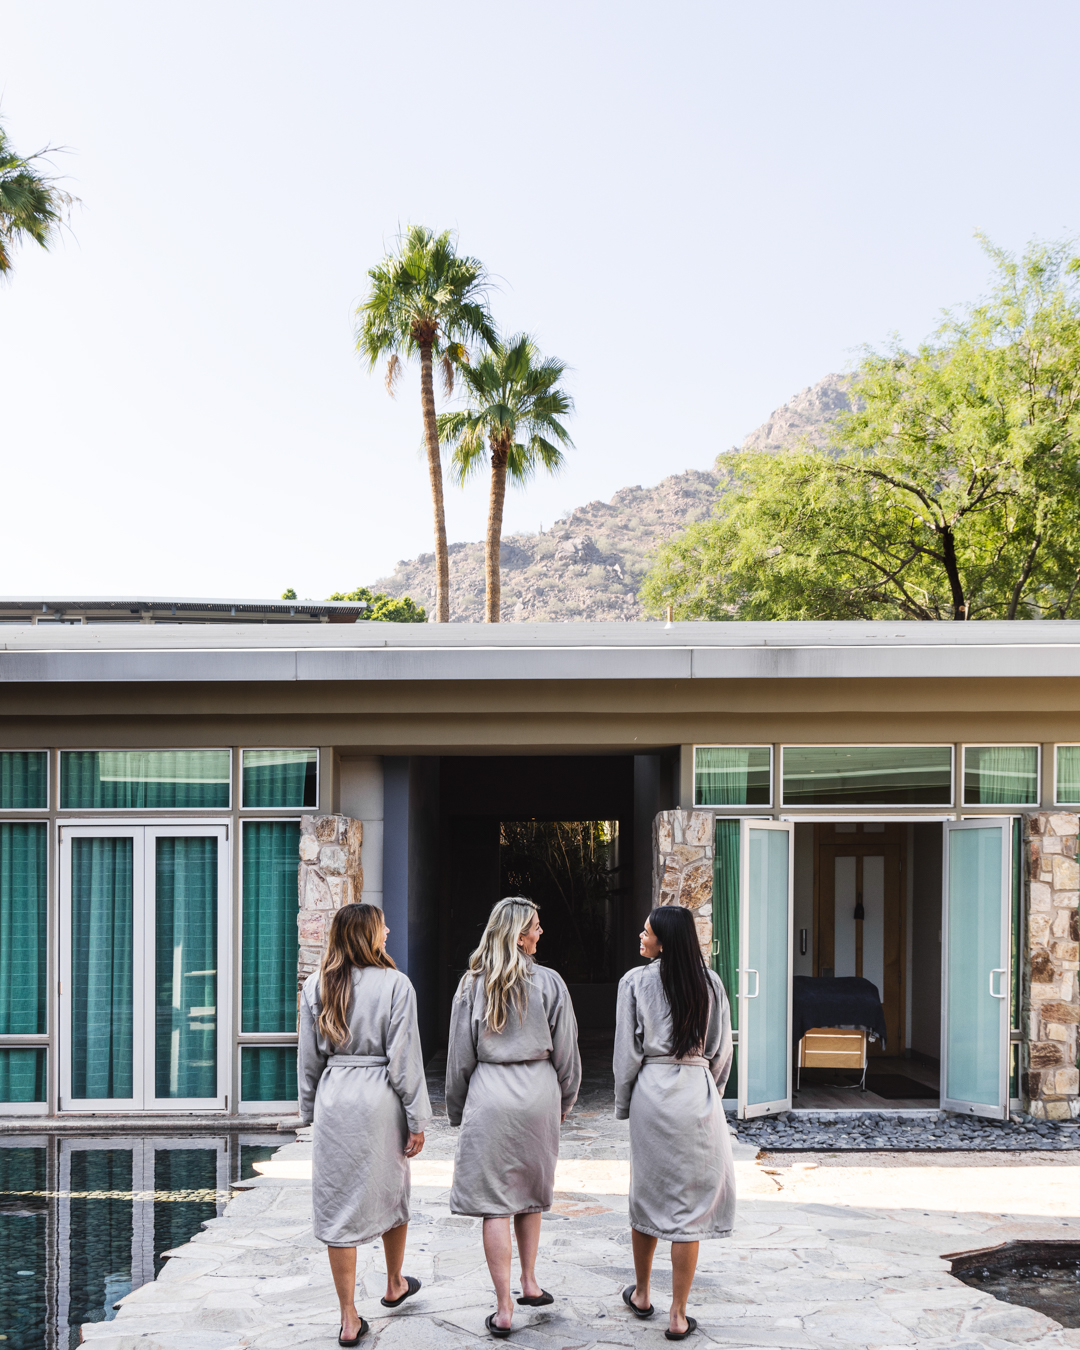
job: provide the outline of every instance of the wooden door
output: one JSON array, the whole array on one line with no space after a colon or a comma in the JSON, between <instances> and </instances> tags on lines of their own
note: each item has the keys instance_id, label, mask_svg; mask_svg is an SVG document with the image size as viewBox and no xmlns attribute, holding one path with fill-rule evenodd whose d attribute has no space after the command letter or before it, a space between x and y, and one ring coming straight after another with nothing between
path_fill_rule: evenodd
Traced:
<instances>
[{"instance_id":1,"label":"wooden door","mask_svg":"<svg viewBox=\"0 0 1080 1350\"><path fill-rule=\"evenodd\" d=\"M814 975L858 975L877 985L884 1009L888 1040L885 1052L876 1041L870 1043L870 1055L903 1053L905 1024L905 907L904 902L906 826L857 822L842 822L815 825Z\"/></svg>"}]
</instances>

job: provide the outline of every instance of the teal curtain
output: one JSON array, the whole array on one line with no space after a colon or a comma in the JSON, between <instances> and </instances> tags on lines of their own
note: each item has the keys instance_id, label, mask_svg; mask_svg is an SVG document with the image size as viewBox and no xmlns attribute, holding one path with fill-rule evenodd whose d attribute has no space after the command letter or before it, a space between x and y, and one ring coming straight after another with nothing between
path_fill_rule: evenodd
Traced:
<instances>
[{"instance_id":1,"label":"teal curtain","mask_svg":"<svg viewBox=\"0 0 1080 1350\"><path fill-rule=\"evenodd\" d=\"M1080 803L1080 745L1061 745L1056 747L1056 802L1064 804L1073 804Z\"/></svg>"},{"instance_id":2,"label":"teal curtain","mask_svg":"<svg viewBox=\"0 0 1080 1350\"><path fill-rule=\"evenodd\" d=\"M47 794L47 752L0 752L0 809L46 809L48 805Z\"/></svg>"},{"instance_id":3,"label":"teal curtain","mask_svg":"<svg viewBox=\"0 0 1080 1350\"><path fill-rule=\"evenodd\" d=\"M297 1100L297 1052L295 1046L283 1047L247 1046L241 1048L241 1095L243 1101L292 1102Z\"/></svg>"},{"instance_id":4,"label":"teal curtain","mask_svg":"<svg viewBox=\"0 0 1080 1350\"><path fill-rule=\"evenodd\" d=\"M230 754L228 750L175 750L169 751L61 751L61 806L66 809L140 809L227 808L230 803Z\"/></svg>"},{"instance_id":5,"label":"teal curtain","mask_svg":"<svg viewBox=\"0 0 1080 1350\"><path fill-rule=\"evenodd\" d=\"M212 1098L217 1096L216 1028L217 970L217 837L159 837L156 841L156 1004L155 1089L157 1098Z\"/></svg>"},{"instance_id":6,"label":"teal curtain","mask_svg":"<svg viewBox=\"0 0 1080 1350\"><path fill-rule=\"evenodd\" d=\"M161 1254L186 1243L203 1228L203 1224L217 1216L217 1153L215 1149L156 1149L154 1157L154 1233L155 1277L160 1274L165 1261Z\"/></svg>"},{"instance_id":7,"label":"teal curtain","mask_svg":"<svg viewBox=\"0 0 1080 1350\"><path fill-rule=\"evenodd\" d=\"M6 1341L5 1350L36 1350L49 1344L49 1303L54 1296L49 1286L49 1241L53 1221L42 1193L49 1190L46 1148L0 1148L0 1297L0 1329ZM27 1276L19 1271L32 1271L32 1278Z\"/></svg>"},{"instance_id":8,"label":"teal curtain","mask_svg":"<svg viewBox=\"0 0 1080 1350\"><path fill-rule=\"evenodd\" d=\"M4 823L0 823L0 1035L44 1034L46 1030L48 927L47 905L48 889L48 826L43 823Z\"/></svg>"},{"instance_id":9,"label":"teal curtain","mask_svg":"<svg viewBox=\"0 0 1080 1350\"><path fill-rule=\"evenodd\" d=\"M738 819L719 819L715 820L713 872L713 924L714 952L712 963L726 990L730 1005L732 1030L738 1029L737 979L739 936L740 829L741 823ZM737 1098L737 1064L734 1060L725 1093L726 1098Z\"/></svg>"},{"instance_id":10,"label":"teal curtain","mask_svg":"<svg viewBox=\"0 0 1080 1350\"><path fill-rule=\"evenodd\" d=\"M276 750L244 750L243 755L243 787L242 806L249 808L313 808L317 806L317 749Z\"/></svg>"},{"instance_id":11,"label":"teal curtain","mask_svg":"<svg viewBox=\"0 0 1080 1350\"><path fill-rule=\"evenodd\" d=\"M133 844L132 838L73 838L72 842L72 1096L77 1099L130 1099L133 1095Z\"/></svg>"},{"instance_id":12,"label":"teal curtain","mask_svg":"<svg viewBox=\"0 0 1080 1350\"><path fill-rule=\"evenodd\" d=\"M34 1103L46 1101L46 1079L47 1053L45 1048L30 1047L18 1048L0 1048L0 1102L19 1103Z\"/></svg>"},{"instance_id":13,"label":"teal curtain","mask_svg":"<svg viewBox=\"0 0 1080 1350\"><path fill-rule=\"evenodd\" d=\"M248 821L243 823L243 923L241 1001L241 1031L246 1032L294 1032L297 1024L298 898L298 856L300 829L298 822Z\"/></svg>"},{"instance_id":14,"label":"teal curtain","mask_svg":"<svg viewBox=\"0 0 1080 1350\"><path fill-rule=\"evenodd\" d=\"M73 1194L69 1202L70 1224L70 1276L67 1321L72 1336L57 1343L65 1347L83 1344L79 1329L83 1323L109 1321L117 1316L111 1305L131 1290L131 1271L133 1204L132 1192L133 1180L132 1153L130 1149L71 1149L70 1185Z\"/></svg>"},{"instance_id":15,"label":"teal curtain","mask_svg":"<svg viewBox=\"0 0 1080 1350\"><path fill-rule=\"evenodd\" d=\"M1007 745L1002 746L966 747L964 754L964 803L968 805L1011 804L1037 804L1039 799L1038 768L1038 746Z\"/></svg>"},{"instance_id":16,"label":"teal curtain","mask_svg":"<svg viewBox=\"0 0 1080 1350\"><path fill-rule=\"evenodd\" d=\"M766 805L771 800L770 766L770 751L768 747L740 747L700 746L695 749L695 804L716 806L753 804Z\"/></svg>"}]
</instances>

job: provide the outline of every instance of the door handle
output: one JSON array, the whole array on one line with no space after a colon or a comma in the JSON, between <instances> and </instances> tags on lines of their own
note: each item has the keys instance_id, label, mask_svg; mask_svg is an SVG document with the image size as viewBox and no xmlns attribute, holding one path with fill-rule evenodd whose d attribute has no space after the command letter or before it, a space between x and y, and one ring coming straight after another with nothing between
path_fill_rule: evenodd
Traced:
<instances>
[{"instance_id":1,"label":"door handle","mask_svg":"<svg viewBox=\"0 0 1080 1350\"><path fill-rule=\"evenodd\" d=\"M1005 999L1008 995L1004 992L995 992L994 985L994 975L1006 976L1007 970L1003 968L992 969L989 976L989 992L992 997L1000 999Z\"/></svg>"},{"instance_id":2,"label":"door handle","mask_svg":"<svg viewBox=\"0 0 1080 1350\"><path fill-rule=\"evenodd\" d=\"M747 993L744 996L749 999L758 997L760 986L760 976L758 971L751 968L746 968L741 973L747 975L755 975L755 988L753 994Z\"/></svg>"},{"instance_id":3,"label":"door handle","mask_svg":"<svg viewBox=\"0 0 1080 1350\"><path fill-rule=\"evenodd\" d=\"M720 954L720 940L717 938L713 938L711 945L711 954L714 958Z\"/></svg>"}]
</instances>

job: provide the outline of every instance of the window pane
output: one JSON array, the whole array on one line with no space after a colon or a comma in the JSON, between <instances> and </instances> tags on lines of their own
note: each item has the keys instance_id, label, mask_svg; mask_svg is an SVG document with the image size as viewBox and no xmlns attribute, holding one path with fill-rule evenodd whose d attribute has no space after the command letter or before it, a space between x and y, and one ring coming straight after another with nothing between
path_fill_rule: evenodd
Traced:
<instances>
[{"instance_id":1,"label":"window pane","mask_svg":"<svg viewBox=\"0 0 1080 1350\"><path fill-rule=\"evenodd\" d=\"M46 1101L46 1058L47 1052L45 1048L0 1048L0 1102L17 1103L34 1103Z\"/></svg>"},{"instance_id":2,"label":"window pane","mask_svg":"<svg viewBox=\"0 0 1080 1350\"><path fill-rule=\"evenodd\" d=\"M1061 745L1056 748L1056 802L1073 804L1080 803L1080 745Z\"/></svg>"},{"instance_id":3,"label":"window pane","mask_svg":"<svg viewBox=\"0 0 1080 1350\"><path fill-rule=\"evenodd\" d=\"M948 805L952 802L951 751L949 746L904 746L802 747L783 748L783 804L787 806L848 805Z\"/></svg>"},{"instance_id":4,"label":"window pane","mask_svg":"<svg viewBox=\"0 0 1080 1350\"><path fill-rule=\"evenodd\" d=\"M770 771L770 747L695 747L695 804L709 806L732 805L769 805L771 798Z\"/></svg>"},{"instance_id":5,"label":"window pane","mask_svg":"<svg viewBox=\"0 0 1080 1350\"><path fill-rule=\"evenodd\" d=\"M47 752L0 752L0 809L46 809L48 804L47 797Z\"/></svg>"},{"instance_id":6,"label":"window pane","mask_svg":"<svg viewBox=\"0 0 1080 1350\"><path fill-rule=\"evenodd\" d=\"M214 1098L217 1094L216 1032L217 970L217 837L158 838L156 842L156 1097L161 1098Z\"/></svg>"},{"instance_id":7,"label":"window pane","mask_svg":"<svg viewBox=\"0 0 1080 1350\"><path fill-rule=\"evenodd\" d=\"M48 825L41 823L0 823L0 1033L14 1035L46 1033Z\"/></svg>"},{"instance_id":8,"label":"window pane","mask_svg":"<svg viewBox=\"0 0 1080 1350\"><path fill-rule=\"evenodd\" d=\"M296 1071L297 1051L295 1047L258 1047L246 1046L241 1048L241 1067L242 1071L241 1094L244 1101L292 1102L298 1099Z\"/></svg>"},{"instance_id":9,"label":"window pane","mask_svg":"<svg viewBox=\"0 0 1080 1350\"><path fill-rule=\"evenodd\" d=\"M133 842L129 837L74 838L71 843L72 1000L71 1004L72 1096L77 1099L131 1099L133 1094Z\"/></svg>"},{"instance_id":10,"label":"window pane","mask_svg":"<svg viewBox=\"0 0 1080 1350\"><path fill-rule=\"evenodd\" d=\"M316 749L243 750L243 807L272 807L283 808L316 807L317 767L318 753Z\"/></svg>"},{"instance_id":11,"label":"window pane","mask_svg":"<svg viewBox=\"0 0 1080 1350\"><path fill-rule=\"evenodd\" d=\"M990 747L967 747L964 752L964 805L1003 804L1035 804L1039 801L1038 780L1038 746L994 746Z\"/></svg>"},{"instance_id":12,"label":"window pane","mask_svg":"<svg viewBox=\"0 0 1080 1350\"><path fill-rule=\"evenodd\" d=\"M299 826L298 822L246 821L243 825L243 910L241 1031L246 1032L294 1032L297 1024L298 902Z\"/></svg>"},{"instance_id":13,"label":"window pane","mask_svg":"<svg viewBox=\"0 0 1080 1350\"><path fill-rule=\"evenodd\" d=\"M230 754L228 750L180 750L176 751L69 751L61 753L61 807L65 809L126 809L225 808L229 807L230 771Z\"/></svg>"}]
</instances>

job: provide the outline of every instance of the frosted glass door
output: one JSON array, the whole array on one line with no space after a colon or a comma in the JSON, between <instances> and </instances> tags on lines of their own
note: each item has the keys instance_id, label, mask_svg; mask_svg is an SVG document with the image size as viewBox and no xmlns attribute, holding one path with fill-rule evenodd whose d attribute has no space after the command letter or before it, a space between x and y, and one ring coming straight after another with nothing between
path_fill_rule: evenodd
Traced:
<instances>
[{"instance_id":1,"label":"frosted glass door","mask_svg":"<svg viewBox=\"0 0 1080 1350\"><path fill-rule=\"evenodd\" d=\"M943 1000L941 1066L942 1080L941 1107L948 1110L1005 1119L1008 1113L1008 1054L1009 1038L1011 821L1006 818L986 818L945 825L942 979Z\"/></svg>"},{"instance_id":2,"label":"frosted glass door","mask_svg":"<svg viewBox=\"0 0 1080 1350\"><path fill-rule=\"evenodd\" d=\"M738 976L739 1040L738 1070L740 1119L791 1109L791 1009L793 826L784 822L742 821L740 897L740 956Z\"/></svg>"}]
</instances>

